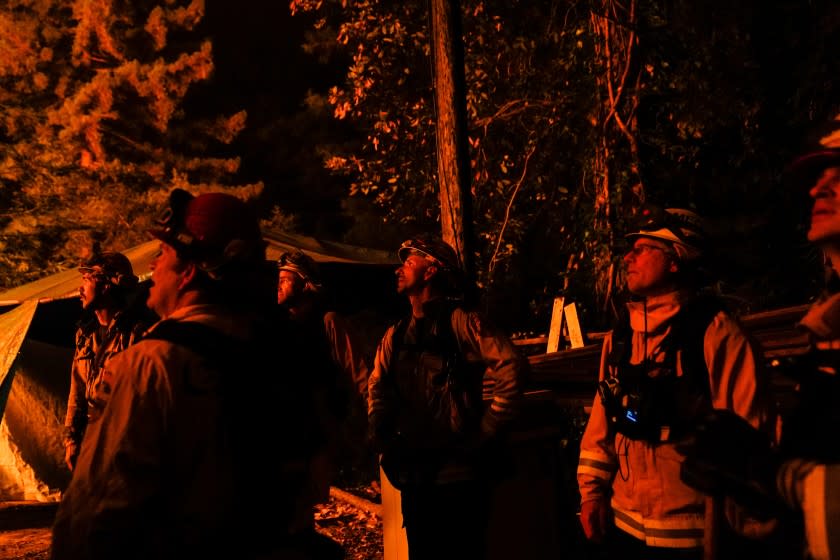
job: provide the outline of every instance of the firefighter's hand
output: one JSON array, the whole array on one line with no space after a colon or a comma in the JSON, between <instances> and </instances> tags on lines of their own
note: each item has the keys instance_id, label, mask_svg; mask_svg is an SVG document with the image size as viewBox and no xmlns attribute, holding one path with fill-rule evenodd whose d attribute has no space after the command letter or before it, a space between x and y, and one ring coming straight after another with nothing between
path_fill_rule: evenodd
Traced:
<instances>
[{"instance_id":1,"label":"firefighter's hand","mask_svg":"<svg viewBox=\"0 0 840 560\"><path fill-rule=\"evenodd\" d=\"M70 444L65 447L65 458L64 456L65 463L70 471L74 470L77 454L77 446L74 444Z\"/></svg>"},{"instance_id":2,"label":"firefighter's hand","mask_svg":"<svg viewBox=\"0 0 840 560\"><path fill-rule=\"evenodd\" d=\"M610 511L610 507L606 498L601 498L582 502L581 507L580 518L583 529L587 539L593 542L598 543L602 542L607 531Z\"/></svg>"}]
</instances>

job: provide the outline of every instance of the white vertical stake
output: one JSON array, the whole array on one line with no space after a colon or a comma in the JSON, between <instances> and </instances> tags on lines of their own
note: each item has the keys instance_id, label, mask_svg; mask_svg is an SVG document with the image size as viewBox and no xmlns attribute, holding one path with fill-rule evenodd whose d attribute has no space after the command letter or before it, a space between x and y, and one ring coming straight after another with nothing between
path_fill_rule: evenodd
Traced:
<instances>
[{"instance_id":1,"label":"white vertical stake","mask_svg":"<svg viewBox=\"0 0 840 560\"><path fill-rule=\"evenodd\" d=\"M559 347L559 342L562 330L562 321L564 306L564 297L556 297L554 300L551 320L547 344L546 353L558 352Z\"/></svg>"},{"instance_id":2,"label":"white vertical stake","mask_svg":"<svg viewBox=\"0 0 840 560\"><path fill-rule=\"evenodd\" d=\"M564 313L566 317L566 321L570 342L571 348L579 348L584 346L584 343L575 304L572 303L564 307Z\"/></svg>"}]
</instances>

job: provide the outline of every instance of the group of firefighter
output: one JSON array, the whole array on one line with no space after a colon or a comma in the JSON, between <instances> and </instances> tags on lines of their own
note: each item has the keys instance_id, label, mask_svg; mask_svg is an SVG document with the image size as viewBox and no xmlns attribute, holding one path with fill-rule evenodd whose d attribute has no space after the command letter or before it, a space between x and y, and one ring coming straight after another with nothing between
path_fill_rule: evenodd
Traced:
<instances>
[{"instance_id":1,"label":"group of firefighter","mask_svg":"<svg viewBox=\"0 0 840 560\"><path fill-rule=\"evenodd\" d=\"M246 203L223 192L193 195L176 188L151 235L160 241L148 281L140 282L127 258L119 252L96 252L80 266L83 315L77 329L65 428L65 460L73 475L56 514L51 552L52 559L156 558L338 559L346 556L341 546L315 531L313 507L327 500L343 440L363 432L367 450L400 493L410 559L480 560L494 555L487 547L493 487L512 473L505 442L522 406L529 364L504 332L463 302L463 280L456 251L437 236L421 235L400 245L395 289L409 300L410 312L386 330L369 368L351 324L329 307L319 269L308 255L296 250L269 264L257 217ZM813 201L808 239L823 251L835 278L798 324L809 334L810 351L791 367L799 384L800 405L782 414L773 407L762 353L719 297L708 289L708 243L702 218L691 209L646 207L635 219L624 258L627 298L603 345L597 390L580 444L577 478L580 496L580 521L590 557L633 559L733 558L756 553L776 558L840 558L840 444L835 443L840 422L840 393L835 386L840 354L840 293L831 292L840 271L840 116L815 148L792 162L789 173Z\"/></svg>"}]
</instances>

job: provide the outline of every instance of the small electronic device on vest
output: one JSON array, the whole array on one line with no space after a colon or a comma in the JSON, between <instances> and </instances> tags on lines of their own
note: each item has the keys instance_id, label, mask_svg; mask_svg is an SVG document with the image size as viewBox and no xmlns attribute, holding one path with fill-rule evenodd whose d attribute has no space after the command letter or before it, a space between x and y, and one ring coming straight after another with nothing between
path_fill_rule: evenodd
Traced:
<instances>
[{"instance_id":1,"label":"small electronic device on vest","mask_svg":"<svg viewBox=\"0 0 840 560\"><path fill-rule=\"evenodd\" d=\"M646 359L637 364L630 364L630 350L632 334L627 313L621 317L612 332L612 350L607 358L608 364L614 368L615 374L599 382L598 393L612 428L629 439L660 443L675 440L690 431L699 413L711 406L711 393L708 368L705 361L703 344L706 330L716 314L723 308L716 298L702 296L685 304L673 319L669 333L660 344L664 359L654 362Z\"/></svg>"}]
</instances>

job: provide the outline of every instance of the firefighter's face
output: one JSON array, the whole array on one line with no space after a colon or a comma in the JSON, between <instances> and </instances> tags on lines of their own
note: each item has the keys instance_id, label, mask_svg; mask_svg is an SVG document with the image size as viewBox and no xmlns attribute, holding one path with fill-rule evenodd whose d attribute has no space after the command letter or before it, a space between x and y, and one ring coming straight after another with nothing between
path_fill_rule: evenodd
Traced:
<instances>
[{"instance_id":1,"label":"firefighter's face","mask_svg":"<svg viewBox=\"0 0 840 560\"><path fill-rule=\"evenodd\" d=\"M396 270L397 282L397 289L398 293L409 295L419 293L432 277L436 269L433 263L421 256L416 254L410 254L404 261L402 265Z\"/></svg>"},{"instance_id":2,"label":"firefighter's face","mask_svg":"<svg viewBox=\"0 0 840 560\"><path fill-rule=\"evenodd\" d=\"M624 256L627 284L628 288L633 294L644 297L656 296L672 291L676 288L675 283L675 275L678 269L677 261L671 247L667 244L656 239L642 237L635 240L632 247Z\"/></svg>"},{"instance_id":3,"label":"firefighter's face","mask_svg":"<svg viewBox=\"0 0 840 560\"><path fill-rule=\"evenodd\" d=\"M280 270L278 279L277 304L283 304L292 305L304 290L304 281L296 273L285 270Z\"/></svg>"},{"instance_id":4,"label":"firefighter's face","mask_svg":"<svg viewBox=\"0 0 840 560\"><path fill-rule=\"evenodd\" d=\"M90 309L95 310L101 307L105 302L105 294L107 290L107 280L100 275L86 272L82 274L79 292L83 309Z\"/></svg>"},{"instance_id":5,"label":"firefighter's face","mask_svg":"<svg viewBox=\"0 0 840 560\"><path fill-rule=\"evenodd\" d=\"M178 257L174 248L165 243L161 243L160 250L150 263L151 274L151 284L147 304L160 318L165 318L178 308L184 291L191 279L190 272L190 265Z\"/></svg>"},{"instance_id":6,"label":"firefighter's face","mask_svg":"<svg viewBox=\"0 0 840 560\"><path fill-rule=\"evenodd\" d=\"M811 215L810 228L808 232L808 239L812 242L840 242L840 166L825 169L809 192L814 201Z\"/></svg>"}]
</instances>

